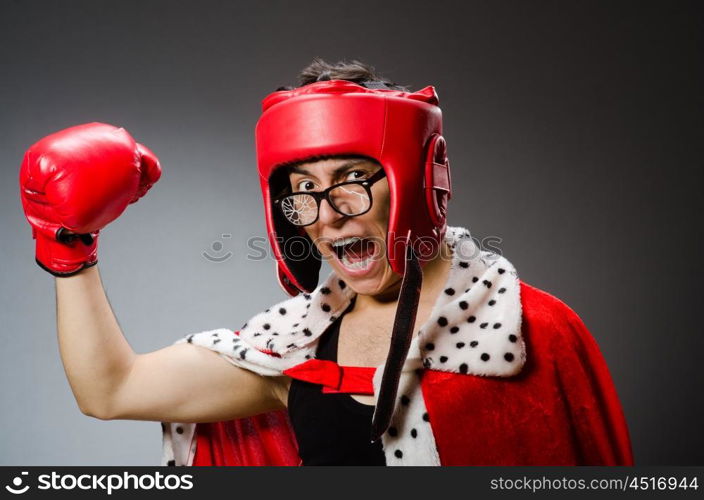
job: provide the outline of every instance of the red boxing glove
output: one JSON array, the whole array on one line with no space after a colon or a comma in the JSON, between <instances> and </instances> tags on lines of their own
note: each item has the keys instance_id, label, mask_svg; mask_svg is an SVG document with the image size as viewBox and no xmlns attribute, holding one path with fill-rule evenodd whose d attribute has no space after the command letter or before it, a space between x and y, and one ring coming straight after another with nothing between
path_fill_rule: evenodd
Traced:
<instances>
[{"instance_id":1,"label":"red boxing glove","mask_svg":"<svg viewBox=\"0 0 704 500\"><path fill-rule=\"evenodd\" d=\"M143 196L160 177L161 171L158 159L148 148L136 142L126 130L102 123L90 123L69 128L43 138L27 150L20 171L20 194L26 217L32 227L33 237L36 241L36 261L44 269L58 277L69 276L97 263L97 240L99 231L122 214L128 204L133 203Z\"/></svg>"}]
</instances>

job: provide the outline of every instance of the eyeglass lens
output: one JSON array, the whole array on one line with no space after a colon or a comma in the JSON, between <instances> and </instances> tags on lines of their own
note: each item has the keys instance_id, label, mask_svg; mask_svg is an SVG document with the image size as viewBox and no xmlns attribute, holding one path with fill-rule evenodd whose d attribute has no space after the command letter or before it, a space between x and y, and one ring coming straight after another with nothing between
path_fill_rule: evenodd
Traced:
<instances>
[{"instance_id":1,"label":"eyeglass lens","mask_svg":"<svg viewBox=\"0 0 704 500\"><path fill-rule=\"evenodd\" d=\"M328 198L335 209L342 214L350 216L360 215L368 210L371 204L371 200L367 191L364 187L358 184L351 183L349 184L342 184L331 189L328 194ZM293 195L289 196L282 200L281 207L284 214L291 223L297 225L307 225L312 223L316 220L318 213L318 204L314 196L303 193Z\"/></svg>"}]
</instances>

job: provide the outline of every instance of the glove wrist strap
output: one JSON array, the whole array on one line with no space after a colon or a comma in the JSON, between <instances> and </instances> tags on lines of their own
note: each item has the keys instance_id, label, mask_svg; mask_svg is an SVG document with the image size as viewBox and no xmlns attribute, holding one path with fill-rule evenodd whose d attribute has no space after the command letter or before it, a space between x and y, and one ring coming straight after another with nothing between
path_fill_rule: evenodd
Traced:
<instances>
[{"instance_id":1,"label":"glove wrist strap","mask_svg":"<svg viewBox=\"0 0 704 500\"><path fill-rule=\"evenodd\" d=\"M56 234L56 238L51 238L40 231L34 231L36 242L36 260L38 265L48 272L57 277L66 277L74 275L83 269L97 264L97 234L73 235L64 235L60 229Z\"/></svg>"}]
</instances>

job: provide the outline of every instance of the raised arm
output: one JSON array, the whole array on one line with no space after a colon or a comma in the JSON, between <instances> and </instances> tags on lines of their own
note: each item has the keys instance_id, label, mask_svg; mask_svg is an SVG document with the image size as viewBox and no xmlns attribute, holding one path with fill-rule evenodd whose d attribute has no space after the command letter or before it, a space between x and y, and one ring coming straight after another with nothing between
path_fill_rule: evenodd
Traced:
<instances>
[{"instance_id":1,"label":"raised arm","mask_svg":"<svg viewBox=\"0 0 704 500\"><path fill-rule=\"evenodd\" d=\"M129 345L121 330L106 298L96 266L69 278L57 279L58 328L60 351L68 379L80 408L86 414L103 419L125 419L184 422L210 422L248 416L285 407L286 378L264 377L232 365L213 351L187 343L173 345L147 354L136 354Z\"/></svg>"},{"instance_id":2,"label":"raised arm","mask_svg":"<svg viewBox=\"0 0 704 500\"><path fill-rule=\"evenodd\" d=\"M128 344L109 305L96 266L99 231L123 213L127 206L141 198L160 177L161 169L157 157L146 147L136 142L126 130L102 123L91 123L66 129L43 138L27 150L20 171L20 194L24 210L36 243L36 261L44 269L57 277L56 283L59 345L65 371L79 406L84 413L103 419L116 418L169 421L207 421L249 415L281 406L285 400L282 379L266 379L235 367L214 353L192 345L179 345L137 356Z\"/></svg>"}]
</instances>

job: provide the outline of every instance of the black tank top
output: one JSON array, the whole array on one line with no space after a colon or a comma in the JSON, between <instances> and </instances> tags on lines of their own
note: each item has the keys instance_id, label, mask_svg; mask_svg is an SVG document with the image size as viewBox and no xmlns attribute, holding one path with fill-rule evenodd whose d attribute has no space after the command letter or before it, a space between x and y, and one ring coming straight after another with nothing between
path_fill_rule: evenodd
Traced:
<instances>
[{"instance_id":1,"label":"black tank top","mask_svg":"<svg viewBox=\"0 0 704 500\"><path fill-rule=\"evenodd\" d=\"M290 387L288 397L288 411L299 447L299 455L302 460L302 465L386 465L380 440L371 444L370 434L374 406L361 403L352 398L350 394L322 393L322 386L293 379ZM321 336L317 350L317 358L336 362L341 315L327 329Z\"/></svg>"}]
</instances>

